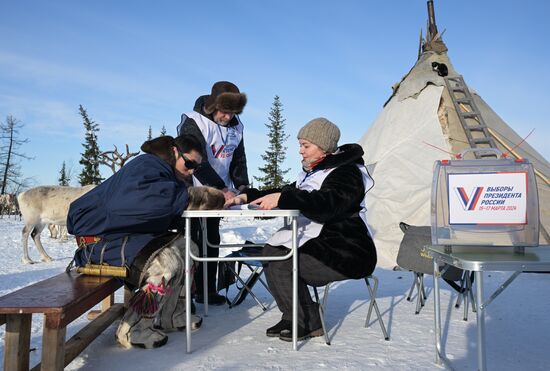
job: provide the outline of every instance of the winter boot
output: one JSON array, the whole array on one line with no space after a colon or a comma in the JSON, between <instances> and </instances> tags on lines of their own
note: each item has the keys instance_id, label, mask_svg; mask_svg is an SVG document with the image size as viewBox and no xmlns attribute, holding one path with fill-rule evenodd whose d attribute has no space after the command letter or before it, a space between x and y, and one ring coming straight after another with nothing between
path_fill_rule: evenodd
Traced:
<instances>
[{"instance_id":1,"label":"winter boot","mask_svg":"<svg viewBox=\"0 0 550 371\"><path fill-rule=\"evenodd\" d=\"M271 337L279 337L281 332L284 330L291 330L292 328L292 322L288 320L283 319L275 325L271 327L266 330L266 336Z\"/></svg>"},{"instance_id":2,"label":"winter boot","mask_svg":"<svg viewBox=\"0 0 550 371\"><path fill-rule=\"evenodd\" d=\"M324 331L323 331L322 327L315 329L311 329L305 328L298 326L297 340L304 340L309 338L316 337L324 335ZM292 340L292 329L283 329L279 335L279 339L284 341L291 342Z\"/></svg>"}]
</instances>

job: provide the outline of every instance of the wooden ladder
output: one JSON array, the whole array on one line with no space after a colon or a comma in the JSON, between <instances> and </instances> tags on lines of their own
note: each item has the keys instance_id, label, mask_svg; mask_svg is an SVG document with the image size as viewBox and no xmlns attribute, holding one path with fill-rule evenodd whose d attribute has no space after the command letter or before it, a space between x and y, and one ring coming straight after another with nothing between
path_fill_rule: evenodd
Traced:
<instances>
[{"instance_id":1,"label":"wooden ladder","mask_svg":"<svg viewBox=\"0 0 550 371\"><path fill-rule=\"evenodd\" d=\"M494 140L490 134L487 126L462 76L448 76L444 78L447 87L460 122L463 128L469 144L471 148L497 148ZM497 157L492 153L474 153L476 158Z\"/></svg>"}]
</instances>

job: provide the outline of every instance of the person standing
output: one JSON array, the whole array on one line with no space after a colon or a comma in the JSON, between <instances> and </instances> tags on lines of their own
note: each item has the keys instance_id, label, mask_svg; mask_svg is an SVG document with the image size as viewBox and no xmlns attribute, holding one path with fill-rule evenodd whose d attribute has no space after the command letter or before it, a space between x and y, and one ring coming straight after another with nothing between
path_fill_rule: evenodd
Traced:
<instances>
[{"instance_id":1,"label":"person standing","mask_svg":"<svg viewBox=\"0 0 550 371\"><path fill-rule=\"evenodd\" d=\"M203 185L215 187L223 191L227 200L232 199L247 187L249 183L243 135L244 127L239 117L247 102L247 98L234 83L226 81L218 81L211 87L211 94L201 96L196 100L193 112L182 114L180 123L177 128L178 135L191 136L197 139L201 144L203 155L203 160L200 167L194 174L193 180L195 185ZM208 303L215 305L223 305L226 301L225 297L217 293L216 285L217 262L208 263ZM220 241L219 228L220 218L207 218L207 239L211 244L219 245ZM200 263L195 275L197 292L195 300L199 303L204 303L203 270L204 263ZM193 220L192 229L193 240L201 247L203 237L198 220ZM207 247L207 257L219 257L219 249Z\"/></svg>"}]
</instances>

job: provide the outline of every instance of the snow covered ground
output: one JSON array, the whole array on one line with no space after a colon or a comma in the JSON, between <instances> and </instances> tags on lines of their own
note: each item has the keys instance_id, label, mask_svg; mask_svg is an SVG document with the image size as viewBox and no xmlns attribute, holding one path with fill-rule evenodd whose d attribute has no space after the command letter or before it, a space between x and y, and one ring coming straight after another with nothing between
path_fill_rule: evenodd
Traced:
<instances>
[{"instance_id":1,"label":"snow covered ground","mask_svg":"<svg viewBox=\"0 0 550 371\"><path fill-rule=\"evenodd\" d=\"M368 293L363 281L346 281L335 284L331 290L326 316L332 342L328 347L321 337L299 343L299 352L292 351L292 344L264 336L265 329L279 321L280 314L269 294L258 284L254 291L269 308L265 313L249 296L240 306L230 309L226 307L211 307L202 327L192 335L192 354L186 354L185 333L171 333L167 345L157 350L123 349L117 345L114 338L115 325L111 326L68 366L68 370L150 370L219 369L240 370L345 369L420 370L437 369L434 360L433 295L431 278L426 279L428 301L418 316L414 314L415 303L406 301L406 297L412 281L412 274L378 268L375 273L379 278L378 303L391 338L385 342L379 326L373 319L370 328L363 327L368 307ZM488 368L494 370L546 370L550 361L550 274L523 274L489 306L486 319ZM13 219L0 219L0 296L61 272L71 259L75 246L73 241L61 243L51 239L43 232L43 243L55 262L26 265L21 263L20 234L22 223ZM475 313L470 313L468 322L462 320L462 308L454 309L456 296L446 284L442 284L442 308L443 334L447 356L456 370L472 370L477 368ZM260 241L278 227L277 220L242 220L222 222L222 241L227 242L247 240ZM40 361L42 317L34 315L32 324L31 353L31 367ZM491 273L486 279L486 294L497 288L509 275L502 273ZM68 338L84 326L87 321L83 316L68 327ZM5 325L0 330L0 356L3 360ZM31 258L38 260L39 256L31 242ZM122 294L118 292L118 300L122 301Z\"/></svg>"}]
</instances>

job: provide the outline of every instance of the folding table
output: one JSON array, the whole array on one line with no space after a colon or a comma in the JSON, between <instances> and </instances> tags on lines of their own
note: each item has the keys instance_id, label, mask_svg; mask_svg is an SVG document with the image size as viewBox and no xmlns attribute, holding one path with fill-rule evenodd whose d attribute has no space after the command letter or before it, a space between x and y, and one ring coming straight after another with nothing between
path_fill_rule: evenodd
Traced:
<instances>
[{"instance_id":1,"label":"folding table","mask_svg":"<svg viewBox=\"0 0 550 371\"><path fill-rule=\"evenodd\" d=\"M442 352L441 341L441 325L439 279L441 275L438 265L445 263L465 270L474 272L475 276L477 333L477 358L479 370L486 370L485 337L485 311L488 305L523 271L536 272L545 272L550 271L550 245L543 245L536 247L515 247L460 245L428 245L429 254L433 257L434 277L434 308L436 359L437 364L444 362L449 365L449 361ZM483 283L483 275L485 271L515 272L484 302Z\"/></svg>"},{"instance_id":2,"label":"folding table","mask_svg":"<svg viewBox=\"0 0 550 371\"><path fill-rule=\"evenodd\" d=\"M182 215L185 219L185 279L186 301L186 322L187 352L191 353L191 284L192 280L191 273L191 259L198 262L223 261L246 261L250 260L273 261L280 261L292 258L293 266L293 307L292 320L293 350L297 350L297 334L298 330L297 313L297 302L298 298L297 287L298 270L297 237L297 218L299 214L299 210L264 210L254 209L230 210L199 210L185 211ZM207 241L206 218L221 218L219 217L230 218L273 217L281 217L289 220L288 224L285 222L292 230L292 247L287 255L276 257L259 256L249 257L198 257L191 253L191 218L198 218L202 220L203 232L203 256L206 256L206 250L207 244L212 247L223 248L237 248L242 247L246 244L235 244L213 245ZM207 264L203 269L204 289L207 290ZM208 296L205 292L204 301L205 315L208 311Z\"/></svg>"}]
</instances>

